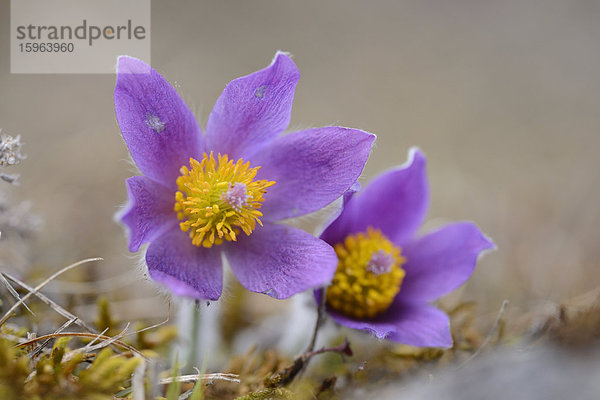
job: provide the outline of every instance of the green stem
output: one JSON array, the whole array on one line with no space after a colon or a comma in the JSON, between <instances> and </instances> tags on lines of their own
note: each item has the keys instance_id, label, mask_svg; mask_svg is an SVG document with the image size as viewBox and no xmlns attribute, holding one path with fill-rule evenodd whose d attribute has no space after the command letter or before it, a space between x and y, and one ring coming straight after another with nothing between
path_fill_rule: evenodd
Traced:
<instances>
[{"instance_id":1,"label":"green stem","mask_svg":"<svg viewBox=\"0 0 600 400\"><path fill-rule=\"evenodd\" d=\"M199 336L200 314L200 306L197 301L191 311L192 312L191 319L192 320L190 332L190 346L188 354L186 369L188 372L192 371L194 366L199 365L197 358L199 351Z\"/></svg>"}]
</instances>

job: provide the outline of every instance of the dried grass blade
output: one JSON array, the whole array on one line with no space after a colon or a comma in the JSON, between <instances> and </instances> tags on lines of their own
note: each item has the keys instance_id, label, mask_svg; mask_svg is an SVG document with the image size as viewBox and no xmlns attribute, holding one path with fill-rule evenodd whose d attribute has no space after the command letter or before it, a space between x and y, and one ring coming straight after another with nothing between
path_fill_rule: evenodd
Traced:
<instances>
[{"instance_id":1,"label":"dried grass blade","mask_svg":"<svg viewBox=\"0 0 600 400\"><path fill-rule=\"evenodd\" d=\"M29 298L40 290L46 285L54 279L64 273L80 265L90 262L99 261L104 260L101 258L91 258L82 260L67 266L58 271L37 286L31 291L12 306L0 320L0 327L11 317L13 311L15 310Z\"/></svg>"},{"instance_id":2,"label":"dried grass blade","mask_svg":"<svg viewBox=\"0 0 600 400\"><path fill-rule=\"evenodd\" d=\"M80 318L68 311L46 296L39 292L34 293L34 295L51 308L59 314L69 319L76 319L75 323L85 329L92 333L97 333L97 331L86 323ZM11 281L19 285L28 291L32 292L35 290L25 283L13 277L6 273L1 273Z\"/></svg>"},{"instance_id":3,"label":"dried grass blade","mask_svg":"<svg viewBox=\"0 0 600 400\"><path fill-rule=\"evenodd\" d=\"M210 374L201 374L183 375L175 377L164 378L159 381L160 384L169 384L173 382L187 382L201 380L205 380L209 381L214 380L223 380L231 382L240 383L239 375L226 373L212 373Z\"/></svg>"}]
</instances>

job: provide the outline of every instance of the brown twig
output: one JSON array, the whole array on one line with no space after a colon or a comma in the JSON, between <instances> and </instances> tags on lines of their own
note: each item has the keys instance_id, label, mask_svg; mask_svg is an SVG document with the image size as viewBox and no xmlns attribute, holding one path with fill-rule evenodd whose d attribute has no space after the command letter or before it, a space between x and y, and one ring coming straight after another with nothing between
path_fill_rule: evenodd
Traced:
<instances>
[{"instance_id":1,"label":"brown twig","mask_svg":"<svg viewBox=\"0 0 600 400\"><path fill-rule=\"evenodd\" d=\"M293 381L293 380L302 370L310 359L316 355L328 352L334 352L343 355L352 356L353 353L351 349L350 344L345 338L343 344L339 346L327 348L324 347L320 349L306 352L299 356L287 367L283 371L276 374L272 377L267 378L265 381L265 387L270 388L285 386Z\"/></svg>"},{"instance_id":2,"label":"brown twig","mask_svg":"<svg viewBox=\"0 0 600 400\"><path fill-rule=\"evenodd\" d=\"M49 338L68 337L74 337L95 338L99 337L104 340L111 340L112 338L107 336L89 333L71 332L65 332L61 333L51 334L41 336L18 344L14 346L19 348L27 346ZM114 343L115 344L132 352L142 357L147 360L149 359L138 350L131 346L119 340L115 340Z\"/></svg>"},{"instance_id":3,"label":"brown twig","mask_svg":"<svg viewBox=\"0 0 600 400\"><path fill-rule=\"evenodd\" d=\"M108 346L125 336L125 332L129 329L130 323L127 323L124 329L118 334L114 336L109 339L102 342L98 344L92 346L92 342L91 342L84 348L80 351L89 352L91 352ZM97 339L101 335L96 335Z\"/></svg>"},{"instance_id":4,"label":"brown twig","mask_svg":"<svg viewBox=\"0 0 600 400\"><path fill-rule=\"evenodd\" d=\"M46 340L34 350L33 350L29 356L31 359L35 358L52 339L53 338L50 338ZM64 324L53 333L56 334L60 333L78 319L77 317L71 319Z\"/></svg>"},{"instance_id":5,"label":"brown twig","mask_svg":"<svg viewBox=\"0 0 600 400\"><path fill-rule=\"evenodd\" d=\"M349 341L345 338L343 343L338 346L327 348L323 347L320 349L303 354L302 357L309 359L316 355L328 352L334 352L350 356L354 355L353 354Z\"/></svg>"},{"instance_id":6,"label":"brown twig","mask_svg":"<svg viewBox=\"0 0 600 400\"><path fill-rule=\"evenodd\" d=\"M92 346L95 342L101 338L101 336L105 334L109 329L109 327L106 327L103 331L98 334L99 333L96 333L96 337L89 342L86 346L85 349L87 349Z\"/></svg>"}]
</instances>

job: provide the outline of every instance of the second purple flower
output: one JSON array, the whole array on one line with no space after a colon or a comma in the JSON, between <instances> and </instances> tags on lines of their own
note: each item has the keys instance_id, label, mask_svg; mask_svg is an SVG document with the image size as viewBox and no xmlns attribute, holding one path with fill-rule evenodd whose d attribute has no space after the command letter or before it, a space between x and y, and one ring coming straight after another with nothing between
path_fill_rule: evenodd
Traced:
<instances>
[{"instance_id":1,"label":"second purple flower","mask_svg":"<svg viewBox=\"0 0 600 400\"><path fill-rule=\"evenodd\" d=\"M426 173L426 159L420 151L412 149L407 164L382 174L357 194L350 190L346 196L343 212L324 230L321 238L334 246L339 260L333 281L326 291L326 308L335 321L351 328L369 331L377 337L415 346L430 347L451 347L452 341L448 316L429 303L462 285L473 273L480 253L495 246L472 222L452 223L423 236L415 235L425 217L429 199L429 189ZM322 291L316 291L317 301L322 301Z\"/></svg>"}]
</instances>

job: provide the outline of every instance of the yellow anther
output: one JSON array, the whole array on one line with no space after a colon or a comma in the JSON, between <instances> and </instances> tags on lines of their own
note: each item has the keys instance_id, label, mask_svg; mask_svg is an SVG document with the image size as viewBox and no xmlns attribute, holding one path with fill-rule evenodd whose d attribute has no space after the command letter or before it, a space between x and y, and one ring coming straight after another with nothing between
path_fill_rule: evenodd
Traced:
<instances>
[{"instance_id":1,"label":"yellow anther","mask_svg":"<svg viewBox=\"0 0 600 400\"><path fill-rule=\"evenodd\" d=\"M208 247L221 244L225 241L236 241L240 230L249 235L255 228L257 222L262 226L259 217L263 214L258 210L262 205L267 188L275 184L275 181L259 180L254 179L260 167L250 168L250 163L240 159L235 162L226 155L219 154L216 161L211 151L210 155L204 154L201 161L190 158L190 169L183 165L180 170L181 174L177 179L178 190L175 195L175 202L174 209L177 213L181 230L188 233L194 245Z\"/></svg>"},{"instance_id":2,"label":"yellow anther","mask_svg":"<svg viewBox=\"0 0 600 400\"><path fill-rule=\"evenodd\" d=\"M334 246L339 261L331 286L327 287L326 298L328 306L337 311L353 318L359 319L372 318L388 309L399 291L405 272L402 267L406 260L401 255L401 249L395 245L384 235L378 230L369 227L366 232L347 236L344 241Z\"/></svg>"}]
</instances>

